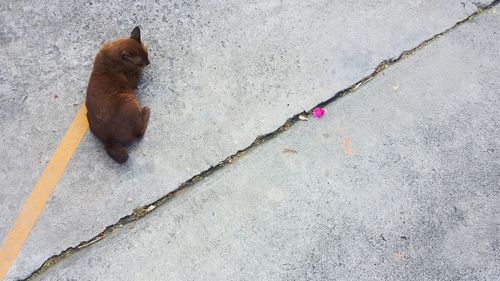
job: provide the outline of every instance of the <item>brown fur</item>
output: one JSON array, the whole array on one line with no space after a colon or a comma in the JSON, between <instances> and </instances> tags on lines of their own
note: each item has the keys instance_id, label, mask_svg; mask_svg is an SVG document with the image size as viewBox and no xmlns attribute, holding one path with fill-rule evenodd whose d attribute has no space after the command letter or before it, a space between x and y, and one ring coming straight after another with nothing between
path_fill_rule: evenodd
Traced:
<instances>
[{"instance_id":1,"label":"brown fur","mask_svg":"<svg viewBox=\"0 0 500 281\"><path fill-rule=\"evenodd\" d=\"M140 30L138 26L133 30L130 38L121 38L107 43L102 46L95 59L87 90L86 105L88 111L87 115L91 130L104 144L107 152L117 163L125 163L128 158L128 152L125 146L136 138L144 135L148 123L150 112L148 107L141 108L135 96L135 92L140 76L142 68L149 64L147 51L140 39Z\"/></svg>"}]
</instances>

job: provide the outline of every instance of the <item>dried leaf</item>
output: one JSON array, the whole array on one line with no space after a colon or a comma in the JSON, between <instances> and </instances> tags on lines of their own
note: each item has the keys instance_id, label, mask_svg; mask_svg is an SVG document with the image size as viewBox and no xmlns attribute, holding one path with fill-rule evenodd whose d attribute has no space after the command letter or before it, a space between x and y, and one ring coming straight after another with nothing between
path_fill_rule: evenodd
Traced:
<instances>
[{"instance_id":1,"label":"dried leaf","mask_svg":"<svg viewBox=\"0 0 500 281\"><path fill-rule=\"evenodd\" d=\"M284 148L283 151L283 153L298 153L295 149L289 148Z\"/></svg>"},{"instance_id":2,"label":"dried leaf","mask_svg":"<svg viewBox=\"0 0 500 281\"><path fill-rule=\"evenodd\" d=\"M399 84L396 84L392 86L393 91L398 91L400 87Z\"/></svg>"}]
</instances>

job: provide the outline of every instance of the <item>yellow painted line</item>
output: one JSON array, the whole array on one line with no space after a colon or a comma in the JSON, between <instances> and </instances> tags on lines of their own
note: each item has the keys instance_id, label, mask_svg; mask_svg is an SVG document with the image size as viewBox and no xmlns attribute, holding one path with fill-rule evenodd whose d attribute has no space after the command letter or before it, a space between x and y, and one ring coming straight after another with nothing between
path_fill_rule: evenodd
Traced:
<instances>
[{"instance_id":1,"label":"yellow painted line","mask_svg":"<svg viewBox=\"0 0 500 281\"><path fill-rule=\"evenodd\" d=\"M7 234L0 248L0 280L3 280L9 269L11 267L23 245L56 185L63 174L68 163L89 127L86 115L87 111L85 105L82 105L76 116L54 152L36 184L25 202L13 225Z\"/></svg>"}]
</instances>

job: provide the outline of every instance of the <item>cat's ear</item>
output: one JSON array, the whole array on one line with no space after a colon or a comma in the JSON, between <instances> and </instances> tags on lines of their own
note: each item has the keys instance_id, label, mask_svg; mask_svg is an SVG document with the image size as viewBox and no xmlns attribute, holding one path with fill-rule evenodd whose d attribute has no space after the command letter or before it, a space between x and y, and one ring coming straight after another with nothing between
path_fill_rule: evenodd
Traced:
<instances>
[{"instance_id":1,"label":"cat's ear","mask_svg":"<svg viewBox=\"0 0 500 281\"><path fill-rule=\"evenodd\" d=\"M131 33L130 39L131 38L139 42L141 42L140 34L140 30L139 26L136 26Z\"/></svg>"}]
</instances>

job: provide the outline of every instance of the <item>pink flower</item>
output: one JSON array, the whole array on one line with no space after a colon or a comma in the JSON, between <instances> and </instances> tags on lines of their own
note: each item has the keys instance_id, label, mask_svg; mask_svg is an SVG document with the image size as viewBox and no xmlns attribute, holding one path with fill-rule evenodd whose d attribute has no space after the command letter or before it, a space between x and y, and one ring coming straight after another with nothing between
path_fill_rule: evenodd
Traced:
<instances>
[{"instance_id":1,"label":"pink flower","mask_svg":"<svg viewBox=\"0 0 500 281\"><path fill-rule=\"evenodd\" d=\"M314 117L319 118L320 118L325 114L326 110L320 107L317 107L313 109L312 114Z\"/></svg>"}]
</instances>

